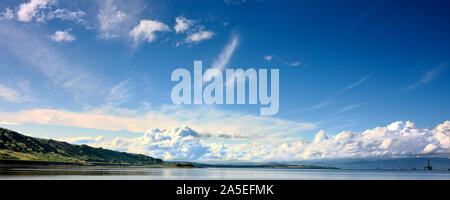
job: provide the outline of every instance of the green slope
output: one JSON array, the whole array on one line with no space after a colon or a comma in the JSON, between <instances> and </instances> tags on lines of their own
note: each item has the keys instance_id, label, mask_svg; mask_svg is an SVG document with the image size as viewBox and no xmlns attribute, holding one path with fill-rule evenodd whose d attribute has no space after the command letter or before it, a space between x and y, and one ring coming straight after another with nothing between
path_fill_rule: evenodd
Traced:
<instances>
[{"instance_id":1,"label":"green slope","mask_svg":"<svg viewBox=\"0 0 450 200\"><path fill-rule=\"evenodd\" d=\"M154 158L139 154L134 154L109 150L100 148L96 148L85 145L76 145L58 141L29 137L7 129L0 128L0 160L22 160L43 161L64 162L87 163L97 163L120 164L149 165L147 164L160 164L164 162L160 159Z\"/></svg>"}]
</instances>

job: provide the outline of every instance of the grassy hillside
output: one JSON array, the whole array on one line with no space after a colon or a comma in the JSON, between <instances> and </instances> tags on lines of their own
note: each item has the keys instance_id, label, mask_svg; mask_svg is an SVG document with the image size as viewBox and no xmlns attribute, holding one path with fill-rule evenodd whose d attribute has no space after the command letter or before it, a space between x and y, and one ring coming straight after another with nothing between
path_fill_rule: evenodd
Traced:
<instances>
[{"instance_id":1,"label":"grassy hillside","mask_svg":"<svg viewBox=\"0 0 450 200\"><path fill-rule=\"evenodd\" d=\"M160 164L164 162L160 159L154 158L139 154L134 154L109 150L100 148L96 148L85 145L75 145L65 142L29 137L7 129L0 128L0 160L23 160L42 161L65 162L88 163L128 164L136 164L140 165L145 164Z\"/></svg>"}]
</instances>

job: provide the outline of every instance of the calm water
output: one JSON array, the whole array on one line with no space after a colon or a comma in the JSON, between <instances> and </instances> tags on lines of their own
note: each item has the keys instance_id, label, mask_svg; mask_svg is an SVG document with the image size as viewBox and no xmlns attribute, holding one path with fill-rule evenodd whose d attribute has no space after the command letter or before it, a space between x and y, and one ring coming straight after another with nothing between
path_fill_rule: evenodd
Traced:
<instances>
[{"instance_id":1,"label":"calm water","mask_svg":"<svg viewBox=\"0 0 450 200\"><path fill-rule=\"evenodd\" d=\"M18 169L0 170L0 179L62 179L76 180L80 179L97 180L103 180L107 179L114 180L164 180L189 179L187 180L198 179L204 180L211 179L275 179L316 180L345 180L349 179L356 180L373 180L377 179L398 180L450 180L450 171L398 171L376 170L336 170L314 169L274 169L252 168L117 168L115 169Z\"/></svg>"}]
</instances>

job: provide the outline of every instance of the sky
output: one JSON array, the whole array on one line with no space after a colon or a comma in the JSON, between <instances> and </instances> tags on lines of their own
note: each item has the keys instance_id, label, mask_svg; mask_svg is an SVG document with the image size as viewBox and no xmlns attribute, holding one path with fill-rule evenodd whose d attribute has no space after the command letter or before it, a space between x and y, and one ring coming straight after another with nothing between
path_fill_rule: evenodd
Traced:
<instances>
[{"instance_id":1,"label":"sky","mask_svg":"<svg viewBox=\"0 0 450 200\"><path fill-rule=\"evenodd\" d=\"M448 104L450 97L450 34L448 1L370 1L320 1L229 0L151 1L90 0L74 1L50 0L5 0L0 3L0 126L28 135L154 156L167 160L231 162L299 161L308 159L390 157L405 157L429 155L448 156L450 152L450 108ZM261 104L225 105L175 105L171 100L171 90L178 83L170 80L174 69L185 68L193 73L194 60L203 60L203 70L210 68L229 69L279 69L279 111L275 115L260 116Z\"/></svg>"}]
</instances>

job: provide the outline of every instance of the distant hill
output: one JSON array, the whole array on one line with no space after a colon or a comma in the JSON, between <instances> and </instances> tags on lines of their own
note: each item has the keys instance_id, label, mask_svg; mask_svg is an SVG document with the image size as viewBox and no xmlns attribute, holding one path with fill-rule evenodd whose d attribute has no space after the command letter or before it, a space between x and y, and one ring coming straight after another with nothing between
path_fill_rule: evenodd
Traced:
<instances>
[{"instance_id":1,"label":"distant hill","mask_svg":"<svg viewBox=\"0 0 450 200\"><path fill-rule=\"evenodd\" d=\"M96 148L85 145L76 145L65 142L31 137L23 135L7 129L0 128L0 160L21 160L38 161L61 162L84 163L124 164L139 165L160 164L164 162L160 159L154 158L139 154L134 154L109 150L101 148Z\"/></svg>"},{"instance_id":2,"label":"distant hill","mask_svg":"<svg viewBox=\"0 0 450 200\"><path fill-rule=\"evenodd\" d=\"M446 158L432 157L423 157L421 158L404 158L390 159L354 160L335 162L333 164L329 163L333 166L349 169L374 169L378 168L383 169L411 169L413 168L421 170L427 165L428 159L435 170L450 169L450 159Z\"/></svg>"},{"instance_id":3,"label":"distant hill","mask_svg":"<svg viewBox=\"0 0 450 200\"><path fill-rule=\"evenodd\" d=\"M343 169L400 169L412 169L414 168L420 170L424 168L427 164L428 159L435 170L445 170L450 169L450 159L442 157L411 157L409 158L391 158L377 159L373 158L355 159L351 159L317 160L313 160L298 162L287 163L290 164L298 164L300 163L308 165L322 165L335 167Z\"/></svg>"}]
</instances>

